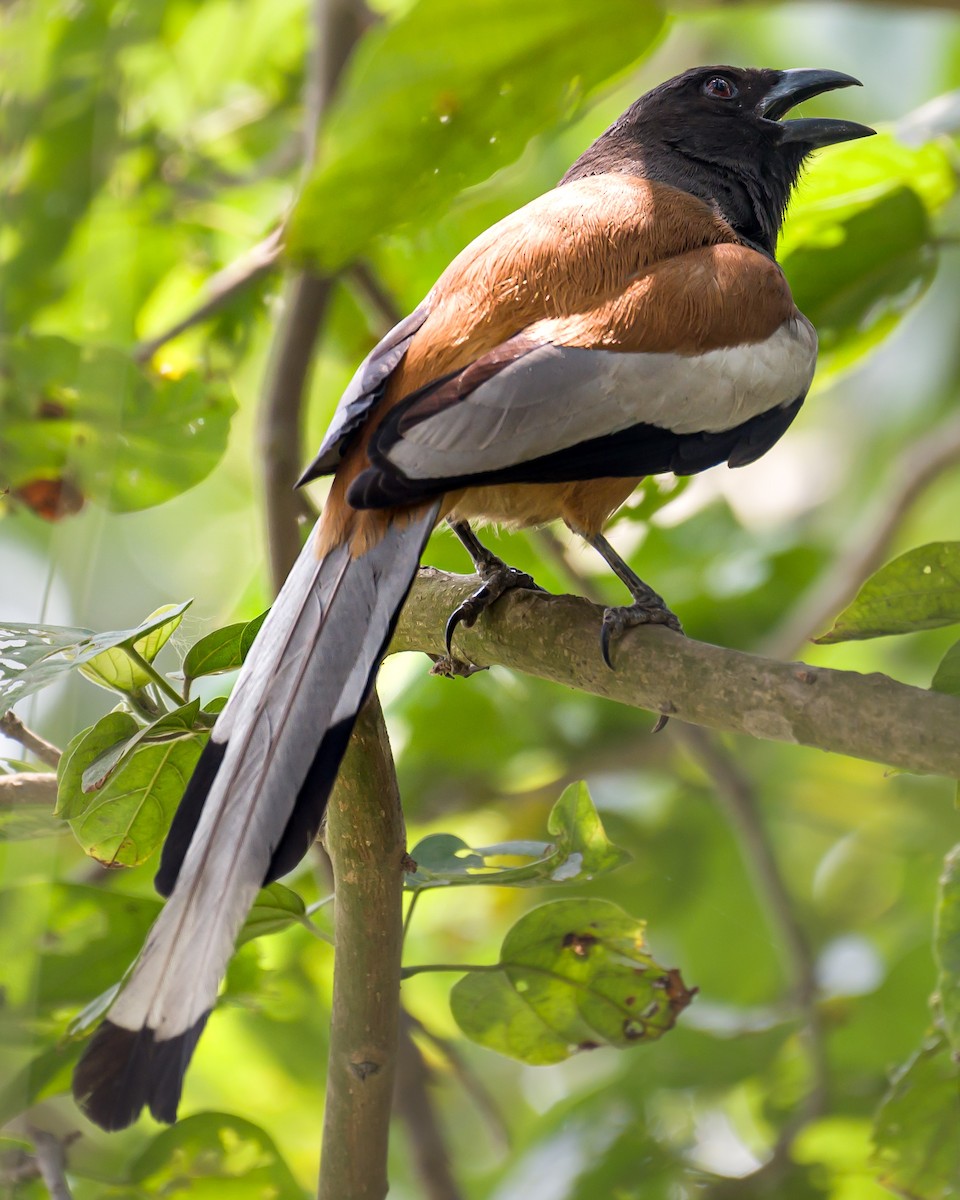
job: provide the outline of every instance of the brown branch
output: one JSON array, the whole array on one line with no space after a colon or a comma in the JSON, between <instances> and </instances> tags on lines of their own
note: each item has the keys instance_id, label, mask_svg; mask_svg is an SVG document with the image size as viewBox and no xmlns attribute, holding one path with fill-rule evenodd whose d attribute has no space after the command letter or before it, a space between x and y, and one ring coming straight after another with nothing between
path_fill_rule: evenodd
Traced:
<instances>
[{"instance_id":1,"label":"brown branch","mask_svg":"<svg viewBox=\"0 0 960 1200\"><path fill-rule=\"evenodd\" d=\"M412 1031L420 1025L401 1007L394 1105L397 1114L405 1125L412 1150L413 1163L419 1180L419 1193L426 1200L462 1200L463 1195L452 1174L448 1150L444 1140L438 1113L430 1092L431 1074L420 1049L412 1038Z\"/></svg>"},{"instance_id":2,"label":"brown branch","mask_svg":"<svg viewBox=\"0 0 960 1200\"><path fill-rule=\"evenodd\" d=\"M809 638L819 633L854 597L862 584L887 558L894 538L907 513L929 487L946 471L960 463L960 416L953 416L909 447L896 464L885 486L879 489L877 501L863 518L833 562L800 600L779 627L763 643L762 652L776 658L793 657Z\"/></svg>"},{"instance_id":3,"label":"brown branch","mask_svg":"<svg viewBox=\"0 0 960 1200\"><path fill-rule=\"evenodd\" d=\"M40 805L51 808L55 804L57 796L57 778L55 774L27 772L0 775L0 805Z\"/></svg>"},{"instance_id":4,"label":"brown branch","mask_svg":"<svg viewBox=\"0 0 960 1200\"><path fill-rule=\"evenodd\" d=\"M659 627L630 630L616 646L615 670L607 669L599 653L598 633L602 610L582 598L516 591L507 595L470 630L458 629L454 645L456 653L481 666L498 664L629 705L672 714L686 722L767 739L805 745L915 771L960 777L960 745L954 732L960 722L960 700L901 684L886 677L779 662L685 638ZM428 568L421 572L399 622L392 649L443 654L443 627L449 614L477 585L474 577L454 576Z\"/></svg>"},{"instance_id":5,"label":"brown branch","mask_svg":"<svg viewBox=\"0 0 960 1200\"><path fill-rule=\"evenodd\" d=\"M46 765L56 768L61 758L61 752L58 747L47 741L24 725L11 709L0 716L0 734L18 743L25 749L35 755L37 759Z\"/></svg>"},{"instance_id":6,"label":"brown branch","mask_svg":"<svg viewBox=\"0 0 960 1200\"><path fill-rule=\"evenodd\" d=\"M386 1157L397 1048L402 929L401 908L405 834L395 771L380 706L374 694L360 715L329 806L326 845L333 867L336 897L334 927L336 945L330 1049L318 1200L380 1200L387 1195Z\"/></svg>"},{"instance_id":7,"label":"brown branch","mask_svg":"<svg viewBox=\"0 0 960 1200\"><path fill-rule=\"evenodd\" d=\"M228 305L234 298L275 267L280 257L284 230L282 225L238 259L213 276L207 284L204 297L197 306L160 333L139 343L134 350L134 358L139 362L146 362L165 344L189 329L207 320Z\"/></svg>"}]
</instances>

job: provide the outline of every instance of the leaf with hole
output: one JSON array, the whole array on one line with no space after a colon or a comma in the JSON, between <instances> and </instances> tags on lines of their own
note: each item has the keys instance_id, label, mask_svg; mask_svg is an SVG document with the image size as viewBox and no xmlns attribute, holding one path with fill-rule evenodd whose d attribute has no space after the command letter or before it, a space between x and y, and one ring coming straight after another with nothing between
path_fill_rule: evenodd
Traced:
<instances>
[{"instance_id":1,"label":"leaf with hole","mask_svg":"<svg viewBox=\"0 0 960 1200\"><path fill-rule=\"evenodd\" d=\"M451 991L451 1011L461 1030L474 1041L532 1065L560 1062L579 1051L606 1046L623 1048L657 1039L667 1032L693 997L676 970L660 968L644 948L644 924L606 900L569 900L553 902L530 911L515 924L503 941L498 967L478 969L464 976Z\"/></svg>"}]
</instances>

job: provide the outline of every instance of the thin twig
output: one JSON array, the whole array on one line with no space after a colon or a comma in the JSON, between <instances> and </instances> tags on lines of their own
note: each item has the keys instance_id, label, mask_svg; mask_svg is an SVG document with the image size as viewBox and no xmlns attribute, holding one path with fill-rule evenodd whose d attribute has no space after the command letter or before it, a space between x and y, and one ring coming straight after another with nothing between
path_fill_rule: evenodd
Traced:
<instances>
[{"instance_id":1,"label":"thin twig","mask_svg":"<svg viewBox=\"0 0 960 1200\"><path fill-rule=\"evenodd\" d=\"M412 1150L412 1156L419 1183L418 1193L426 1200L462 1200L463 1195L452 1174L449 1154L434 1101L430 1093L431 1072L412 1036L412 1031L419 1024L401 1007L394 1105L397 1114L405 1125Z\"/></svg>"},{"instance_id":2,"label":"thin twig","mask_svg":"<svg viewBox=\"0 0 960 1200\"><path fill-rule=\"evenodd\" d=\"M281 323L276 335L265 385L259 423L267 542L273 591L278 592L300 550L299 520L303 508L293 489L302 467L302 411L316 342L327 311L333 280L307 269L298 273L288 285ZM303 135L304 159L302 177L305 181L313 164L320 125L356 41L369 23L369 12L361 0L314 0L312 45L308 62Z\"/></svg>"},{"instance_id":3,"label":"thin twig","mask_svg":"<svg viewBox=\"0 0 960 1200\"><path fill-rule=\"evenodd\" d=\"M50 808L55 802L57 797L57 776L53 774L34 772L20 772L7 775L0 775L0 805L39 805Z\"/></svg>"},{"instance_id":4,"label":"thin twig","mask_svg":"<svg viewBox=\"0 0 960 1200\"><path fill-rule=\"evenodd\" d=\"M31 1133L39 1173L49 1193L51 1200L72 1200L72 1195L66 1177L66 1162L64 1142L52 1133L34 1128Z\"/></svg>"},{"instance_id":5,"label":"thin twig","mask_svg":"<svg viewBox=\"0 0 960 1200\"><path fill-rule=\"evenodd\" d=\"M380 707L375 694L361 712L328 808L326 844L333 865L335 884L334 928L336 945L328 1075L318 1200L380 1200L387 1195L386 1157L397 1049L402 925L402 888L405 857L405 834L394 765Z\"/></svg>"},{"instance_id":6,"label":"thin twig","mask_svg":"<svg viewBox=\"0 0 960 1200\"><path fill-rule=\"evenodd\" d=\"M61 758L61 750L25 726L12 711L8 710L0 718L0 734L18 743L46 765L56 768Z\"/></svg>"},{"instance_id":7,"label":"thin twig","mask_svg":"<svg viewBox=\"0 0 960 1200\"><path fill-rule=\"evenodd\" d=\"M808 639L822 631L826 624L851 601L866 578L884 563L896 534L909 510L929 487L946 471L960 463L960 416L954 415L908 448L896 464L886 484L877 491L878 499L856 528L829 567L798 602L778 628L763 641L760 652L775 658L786 658L794 656Z\"/></svg>"},{"instance_id":8,"label":"thin twig","mask_svg":"<svg viewBox=\"0 0 960 1200\"><path fill-rule=\"evenodd\" d=\"M224 268L208 281L204 297L197 306L160 333L139 343L134 352L135 361L146 362L165 344L192 327L202 323L220 311L254 282L276 266L281 255L284 230L281 226L235 261Z\"/></svg>"}]
</instances>

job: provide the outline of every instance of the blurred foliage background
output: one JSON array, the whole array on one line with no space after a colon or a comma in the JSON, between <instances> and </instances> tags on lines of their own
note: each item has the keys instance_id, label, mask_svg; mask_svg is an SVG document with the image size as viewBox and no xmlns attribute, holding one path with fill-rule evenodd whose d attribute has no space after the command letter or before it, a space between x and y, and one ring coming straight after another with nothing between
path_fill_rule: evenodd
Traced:
<instances>
[{"instance_id":1,"label":"blurred foliage background","mask_svg":"<svg viewBox=\"0 0 960 1200\"><path fill-rule=\"evenodd\" d=\"M957 630L833 646L808 645L879 556L958 535L960 267L956 132L960 122L960 13L949 4L658 4L650 0L389 0L346 26L306 0L13 0L0 6L2 116L0 242L0 620L124 630L161 605L195 599L157 666L215 627L255 617L269 602L262 463L273 455L260 398L276 388L278 345L305 279L322 280L318 330L300 458L318 441L352 369L392 319L415 305L453 254L494 219L550 187L584 146L645 88L698 62L829 67L857 74L866 87L813 102L805 109L879 124L881 137L820 154L807 168L780 253L801 307L819 327L824 354L817 384L790 436L746 472L714 471L681 488L650 486L613 527L612 538L676 609L692 637L928 684ZM714 754L627 709L495 669L465 682L431 678L423 657L390 659L380 677L413 843L429 832L453 831L471 846L545 836L547 813L567 782L586 778L610 838L634 856L626 867L578 890L646 919L651 950L701 992L674 1032L652 1046L579 1055L551 1067L524 1066L463 1041L449 1012L450 975L423 975L403 985L434 1112L399 1121L391 1152L392 1195L507 1200L684 1200L695 1195L870 1200L893 1193L928 1200L960 1195L960 1084L930 1018L938 974L931 948L939 872L958 831L952 784L787 746L731 738ZM156 909L152 865L108 873L89 860L48 804L0 802L0 1121L0 1185L20 1199L47 1194L28 1154L40 1128L64 1140L74 1196L304 1196L316 1178L331 970L330 948L297 926L241 949L187 1080L181 1124L165 1132L147 1120L109 1139L87 1124L67 1098L67 1022L122 975ZM481 887L422 898L407 941L409 962L494 961L505 930L539 898L535 892ZM556 534L501 538L503 556L550 588L619 596L597 560ZM18 708L19 717L60 747L112 707L110 696L74 674ZM448 1143L457 1188L423 1167L424 1123ZM289 883L310 903L326 894L323 872L308 864ZM466 571L460 547L441 532L426 561ZM17 742L1 740L9 772L35 769ZM356 36L360 39L329 105L330 76ZM230 686L220 677L197 688L205 702Z\"/></svg>"}]
</instances>

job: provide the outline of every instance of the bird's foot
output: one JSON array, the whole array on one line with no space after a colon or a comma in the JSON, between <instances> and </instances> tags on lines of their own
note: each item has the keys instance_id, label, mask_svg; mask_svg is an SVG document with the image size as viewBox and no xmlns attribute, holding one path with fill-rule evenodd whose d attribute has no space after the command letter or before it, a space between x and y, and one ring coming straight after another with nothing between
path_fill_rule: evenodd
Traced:
<instances>
[{"instance_id":1,"label":"bird's foot","mask_svg":"<svg viewBox=\"0 0 960 1200\"><path fill-rule=\"evenodd\" d=\"M490 556L477 564L477 572L482 584L452 612L445 626L445 640L448 656L452 658L452 638L458 626L472 627L480 616L506 592L516 588L544 592L529 574L510 567L494 556Z\"/></svg>"},{"instance_id":2,"label":"bird's foot","mask_svg":"<svg viewBox=\"0 0 960 1200\"><path fill-rule=\"evenodd\" d=\"M605 609L600 634L601 651L605 662L609 668L613 669L611 654L611 642L620 638L627 629L644 625L659 624L682 634L683 630L679 620L673 612L668 609L661 597L652 591L636 599L634 603L628 606L613 607Z\"/></svg>"}]
</instances>

